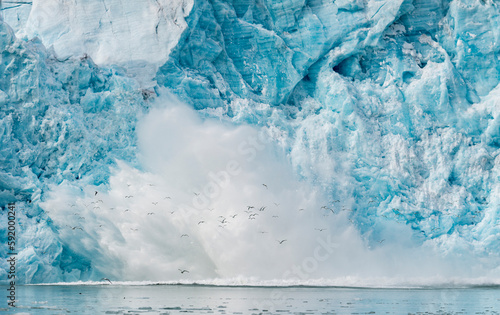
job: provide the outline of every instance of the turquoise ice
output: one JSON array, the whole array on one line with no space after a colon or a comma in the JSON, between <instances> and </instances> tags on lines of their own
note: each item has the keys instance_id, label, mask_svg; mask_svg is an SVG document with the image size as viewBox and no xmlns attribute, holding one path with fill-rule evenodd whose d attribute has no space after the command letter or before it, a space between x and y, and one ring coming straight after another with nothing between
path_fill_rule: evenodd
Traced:
<instances>
[{"instance_id":1,"label":"turquoise ice","mask_svg":"<svg viewBox=\"0 0 500 315\"><path fill-rule=\"evenodd\" d=\"M134 5L120 6L117 0L107 7L103 1L92 0L87 14L68 4L67 10L48 0L61 19L44 10L40 3L4 10L0 31L0 132L0 204L16 201L18 209L20 280L29 283L86 280L98 280L104 276L101 266L109 263L119 270L124 262L95 257L91 248L106 251L104 238L90 231L89 217L82 227L89 247L72 245L74 240L61 232L66 227L47 208L55 187L67 186L76 199L90 194L86 187L98 187L101 194L111 189L110 179L123 162L140 172L152 172L144 163L137 132L138 124L156 107L155 101L171 93L190 106L204 119L219 121L221 126L248 126L265 132L285 163L289 163L297 180L320 192L328 207L313 210L318 220L331 211L344 214L370 249L393 245L431 248L444 257L476 257L488 269L496 269L500 243L500 114L499 60L500 20L498 3L488 0L433 1L421 0L379 1L375 0L299 1L161 1L134 9ZM223 269L200 239L203 257L224 275ZM398 240L398 229L403 227L411 233L409 240ZM0 240L5 244L5 223L0 228ZM175 259L159 252L158 260ZM7 248L2 245L0 253L5 258Z\"/></svg>"}]
</instances>

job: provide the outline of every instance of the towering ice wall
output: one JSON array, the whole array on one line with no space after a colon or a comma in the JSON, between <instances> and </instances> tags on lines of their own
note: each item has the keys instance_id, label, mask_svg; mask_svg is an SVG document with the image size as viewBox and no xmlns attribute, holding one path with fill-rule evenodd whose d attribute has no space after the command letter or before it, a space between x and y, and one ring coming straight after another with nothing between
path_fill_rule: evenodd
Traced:
<instances>
[{"instance_id":1,"label":"towering ice wall","mask_svg":"<svg viewBox=\"0 0 500 315\"><path fill-rule=\"evenodd\" d=\"M359 238L369 257L398 256L402 252L383 248L425 248L440 257L459 257L467 262L483 262L474 269L495 271L499 257L500 164L499 7L494 1L470 0L440 1L423 0L403 1L349 0L325 1L147 1L140 3L123 1L35 1L29 10L25 5L3 11L5 20L15 28L18 39L8 25L2 23L2 153L1 174L2 204L16 199L21 210L21 266L25 282L97 279L104 274L103 265L113 264L117 276L125 279L153 279L147 272L135 278L120 274L120 269L129 271L123 251L139 244L129 233L140 231L122 216L116 220L113 233L94 233L88 218L114 220L99 209L87 210L74 199L88 205L95 187L111 204L124 181L137 171L148 185L154 175L171 190L193 184L184 178L214 172L212 160L224 160L241 135L253 134L242 125L265 132L277 156L262 158L259 165L289 164L298 187L307 186L317 197L303 196L315 223L327 214L345 218L344 227L353 228L350 239ZM180 239L161 244L156 233L149 246L160 271L198 260L198 278L239 275L232 268L241 261L225 252L224 246L237 239L244 257L259 242L246 234L246 225L220 236L215 228L190 233L199 222L176 221L166 214L157 228L175 232L184 223L198 249L184 253ZM198 122L190 111L168 109L164 117L157 102L171 92L210 122ZM73 239L64 228L66 215L85 212L87 221L79 225L86 233L82 240ZM289 215L292 232L308 234L289 208L279 215ZM301 249L289 250L290 261L300 261L306 254ZM203 145L215 142L219 156ZM245 276L259 275L250 265ZM325 228L343 231L338 222ZM266 223L269 229L279 229L279 223ZM166 272L162 279L175 279L176 275ZM122 201L115 201L114 208L127 207ZM340 269L336 261L329 263L332 270ZM183 205L173 202L167 208L176 209ZM270 172L255 168L255 176ZM190 143L202 148L186 150ZM273 255L263 244L262 253ZM195 156L185 165L182 158ZM326 270L317 277L333 275ZM120 250L112 243L124 244ZM280 277L280 272L265 276ZM340 249L338 255L350 255Z\"/></svg>"},{"instance_id":2,"label":"towering ice wall","mask_svg":"<svg viewBox=\"0 0 500 315\"><path fill-rule=\"evenodd\" d=\"M376 237L384 233L388 220L410 225L421 240L445 245L449 251L452 246L494 253L498 247L497 224L499 177L499 107L497 99L499 77L498 40L499 6L491 1L237 1L196 1L188 25L171 57L158 73L157 82L173 90L196 108L220 107L235 121L255 123L277 131L298 174L325 188L332 200L340 200L352 211L359 229Z\"/></svg>"},{"instance_id":3,"label":"towering ice wall","mask_svg":"<svg viewBox=\"0 0 500 315\"><path fill-rule=\"evenodd\" d=\"M11 28L1 21L1 57L0 70L2 74L0 86L1 118L1 179L0 204L5 205L9 202L18 202L19 236L18 244L23 244L18 258L21 270L28 269L27 275L20 276L30 282L85 279L92 270L90 257L82 257L61 244L56 227L52 223L48 209L42 210L38 204L51 184L59 184L66 181L92 183L98 185L108 180L110 165L117 159L135 161L135 123L148 106L143 96L144 92L136 81L127 77L121 68L98 68L90 58L82 56L62 61L49 54L38 39L25 41L15 37ZM7 247L6 220L2 230L2 257L6 257ZM5 280L6 268L2 268L0 272ZM2 212L4 220L7 212Z\"/></svg>"}]
</instances>

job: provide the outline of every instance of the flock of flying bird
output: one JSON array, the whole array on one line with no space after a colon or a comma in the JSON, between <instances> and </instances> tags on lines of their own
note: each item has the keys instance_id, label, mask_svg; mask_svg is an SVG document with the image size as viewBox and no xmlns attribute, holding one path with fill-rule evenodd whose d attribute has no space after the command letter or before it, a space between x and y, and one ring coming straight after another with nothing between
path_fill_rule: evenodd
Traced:
<instances>
[{"instance_id":1,"label":"flock of flying bird","mask_svg":"<svg viewBox=\"0 0 500 315\"><path fill-rule=\"evenodd\" d=\"M246 214L238 213L231 214L227 217L221 215L217 217L217 223L219 228L225 228L227 225L238 217L240 218L246 216L248 220L255 220L264 213L273 212L269 210L268 206L257 206L249 205L242 211ZM323 205L320 209L324 211L326 217L330 213L337 214L341 211L353 211L344 207L335 209L335 204L340 202L340 200L334 200L332 206ZM85 205L87 208L91 205L94 211L101 210L101 206L105 203L102 199L96 199L98 195L98 191L94 191L95 200L90 203ZM214 223L214 221L208 221L204 218L200 218L196 220L198 226L206 224L210 222ZM287 240L286 238L276 239L277 245L283 245ZM83 230L83 228L79 226L75 226L65 225L72 230ZM75 212L73 215L79 220L85 220L85 217ZM316 227L315 230L321 232L328 230L324 227ZM178 269L181 274L189 273L189 270L180 268ZM189 238L189 234L183 233L179 238ZM145 214L151 216L155 215L155 211L150 211ZM129 199L134 198L134 195L125 195L124 198ZM151 204L153 206L158 206L159 202L154 200ZM276 219L280 217L276 214L271 214L271 218ZM274 203L275 209L279 207L280 203ZM123 213L131 212L128 208L123 210ZM208 211L213 212L215 208L207 208ZM261 185L266 189L269 189L265 183ZM166 196L162 199L173 199L169 196ZM133 231L138 231L138 228L129 228ZM264 234L269 233L261 230L259 233ZM299 208L298 211L305 211L305 208ZM199 193L193 192L194 196L199 196ZM176 211L169 211L172 216ZM71 204L70 207L75 207L77 204ZM386 240L380 240L379 243L381 244ZM102 228L102 223L97 227ZM109 279L102 278L105 280L111 282ZM370 204L376 201L370 200ZM110 210L114 210L114 208L109 208ZM352 223L354 222L350 219L349 219Z\"/></svg>"}]
</instances>

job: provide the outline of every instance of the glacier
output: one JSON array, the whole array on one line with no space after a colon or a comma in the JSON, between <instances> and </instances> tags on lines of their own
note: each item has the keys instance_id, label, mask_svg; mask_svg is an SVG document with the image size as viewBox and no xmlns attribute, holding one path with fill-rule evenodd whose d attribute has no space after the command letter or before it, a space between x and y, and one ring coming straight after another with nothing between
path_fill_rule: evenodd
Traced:
<instances>
[{"instance_id":1,"label":"glacier","mask_svg":"<svg viewBox=\"0 0 500 315\"><path fill-rule=\"evenodd\" d=\"M500 107L499 6L493 0L282 0L202 0L154 1L96 0L86 1L34 0L30 3L3 2L0 35L1 170L0 205L16 202L18 226L18 279L25 283L96 281L103 277L131 281L232 281L242 283L276 280L336 284L380 283L380 278L425 283L471 278L497 282L500 277ZM2 210L0 230L0 257L7 257L7 214ZM6 279L7 259L0 260L0 279ZM323 261L317 254L321 249L328 253ZM256 207L252 221L247 212ZM190 269L187 277L177 269Z\"/></svg>"}]
</instances>

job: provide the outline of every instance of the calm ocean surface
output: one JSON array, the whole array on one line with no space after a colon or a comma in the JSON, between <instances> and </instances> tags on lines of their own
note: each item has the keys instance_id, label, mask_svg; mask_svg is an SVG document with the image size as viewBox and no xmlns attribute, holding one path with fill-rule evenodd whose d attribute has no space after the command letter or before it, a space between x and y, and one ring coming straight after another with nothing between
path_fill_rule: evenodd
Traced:
<instances>
[{"instance_id":1,"label":"calm ocean surface","mask_svg":"<svg viewBox=\"0 0 500 315\"><path fill-rule=\"evenodd\" d=\"M207 314L500 314L500 287L436 288L388 289L321 287L237 287L190 285L111 285L33 285L16 287L17 308L13 309L7 307L5 295L0 309L0 313L25 314ZM3 293L8 292L7 286L0 286Z\"/></svg>"}]
</instances>

